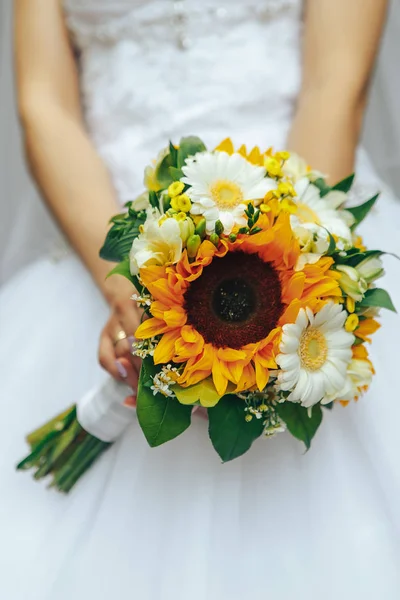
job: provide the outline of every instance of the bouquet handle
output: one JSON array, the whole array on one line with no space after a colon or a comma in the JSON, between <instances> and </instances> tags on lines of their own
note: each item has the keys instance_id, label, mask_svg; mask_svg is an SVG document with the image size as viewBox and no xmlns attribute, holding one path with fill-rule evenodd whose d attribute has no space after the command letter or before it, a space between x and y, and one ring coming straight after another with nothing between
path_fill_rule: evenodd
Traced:
<instances>
[{"instance_id":1,"label":"bouquet handle","mask_svg":"<svg viewBox=\"0 0 400 600\"><path fill-rule=\"evenodd\" d=\"M76 406L77 410L77 419L83 429L101 441L111 443L118 439L126 428L136 417L136 410L132 407L124 405L125 397L133 392L127 385L108 377L100 387L93 388L78 401Z\"/></svg>"}]
</instances>

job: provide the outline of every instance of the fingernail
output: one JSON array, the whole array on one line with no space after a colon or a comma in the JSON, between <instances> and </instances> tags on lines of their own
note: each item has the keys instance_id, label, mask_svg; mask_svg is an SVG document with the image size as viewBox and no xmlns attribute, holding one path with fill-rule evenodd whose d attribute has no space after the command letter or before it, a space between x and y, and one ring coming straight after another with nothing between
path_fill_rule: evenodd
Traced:
<instances>
[{"instance_id":1,"label":"fingernail","mask_svg":"<svg viewBox=\"0 0 400 600\"><path fill-rule=\"evenodd\" d=\"M127 341L129 344L129 345L131 349L133 345L136 341L136 338L133 336L129 336L127 337Z\"/></svg>"},{"instance_id":2,"label":"fingernail","mask_svg":"<svg viewBox=\"0 0 400 600\"><path fill-rule=\"evenodd\" d=\"M119 374L123 379L127 378L128 374L127 370L126 369L119 360L115 361L115 363Z\"/></svg>"},{"instance_id":3,"label":"fingernail","mask_svg":"<svg viewBox=\"0 0 400 600\"><path fill-rule=\"evenodd\" d=\"M137 403L136 402L136 396L132 395L133 396L129 396L125 399L124 404L125 406L133 408L136 408Z\"/></svg>"}]
</instances>

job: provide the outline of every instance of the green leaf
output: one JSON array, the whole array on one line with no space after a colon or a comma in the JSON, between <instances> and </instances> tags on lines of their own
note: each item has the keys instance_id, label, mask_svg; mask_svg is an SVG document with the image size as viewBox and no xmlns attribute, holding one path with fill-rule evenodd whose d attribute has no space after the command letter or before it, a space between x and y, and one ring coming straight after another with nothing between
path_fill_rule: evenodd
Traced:
<instances>
[{"instance_id":1,"label":"green leaf","mask_svg":"<svg viewBox=\"0 0 400 600\"><path fill-rule=\"evenodd\" d=\"M311 446L311 442L322 421L322 410L319 404L313 406L311 417L308 416L308 409L297 403L288 401L276 405L276 410L280 417L286 424L287 428L292 435L303 442L308 450Z\"/></svg>"},{"instance_id":2,"label":"green leaf","mask_svg":"<svg viewBox=\"0 0 400 600\"><path fill-rule=\"evenodd\" d=\"M345 209L352 214L355 219L355 223L352 225L351 229L353 230L363 221L370 211L376 202L380 194L377 194L369 200L359 206L347 208Z\"/></svg>"},{"instance_id":3,"label":"green leaf","mask_svg":"<svg viewBox=\"0 0 400 600\"><path fill-rule=\"evenodd\" d=\"M336 250L336 242L334 238L330 232L329 233L328 229L324 228L328 234L329 238L329 245L327 250L326 253L327 256L331 256Z\"/></svg>"},{"instance_id":4,"label":"green leaf","mask_svg":"<svg viewBox=\"0 0 400 600\"><path fill-rule=\"evenodd\" d=\"M208 409L209 425L209 435L214 448L224 463L240 456L246 452L251 446L255 439L261 435L264 428L262 419L253 418L249 423L245 419L245 402L233 394L228 394L223 397L215 407Z\"/></svg>"},{"instance_id":5,"label":"green leaf","mask_svg":"<svg viewBox=\"0 0 400 600\"><path fill-rule=\"evenodd\" d=\"M156 178L162 189L167 189L172 182L173 181L169 170L172 165L173 167L171 154L167 154L161 162L158 167L156 173Z\"/></svg>"},{"instance_id":6,"label":"green leaf","mask_svg":"<svg viewBox=\"0 0 400 600\"><path fill-rule=\"evenodd\" d=\"M178 436L189 427L191 420L192 406L185 406L179 403L176 398L167 397L157 392L155 396L150 388L152 377L157 373L157 369L151 359L145 359L142 363L138 386L137 403L137 414L140 425L150 447L156 447Z\"/></svg>"},{"instance_id":7,"label":"green leaf","mask_svg":"<svg viewBox=\"0 0 400 600\"><path fill-rule=\"evenodd\" d=\"M180 141L178 152L177 165L179 169L184 165L187 158L196 154L196 153L205 151L206 147L200 138L196 136L190 136L186 137L183 137Z\"/></svg>"},{"instance_id":8,"label":"green leaf","mask_svg":"<svg viewBox=\"0 0 400 600\"><path fill-rule=\"evenodd\" d=\"M371 251L360 252L356 254L350 255L346 261L346 264L350 266L355 267L365 259L375 257L379 257L385 254L385 252L377 250L369 250Z\"/></svg>"},{"instance_id":9,"label":"green leaf","mask_svg":"<svg viewBox=\"0 0 400 600\"><path fill-rule=\"evenodd\" d=\"M139 236L140 231L139 229L140 225L144 223L146 219L146 212L141 212L139 213L132 214L127 213L123 219L121 219L116 223L114 222L108 232L103 246L100 251L100 256L102 259L114 262L120 262L128 255L134 239Z\"/></svg>"},{"instance_id":10,"label":"green leaf","mask_svg":"<svg viewBox=\"0 0 400 600\"><path fill-rule=\"evenodd\" d=\"M123 276L133 283L133 278L130 271L130 262L129 257L126 257L123 261L118 264L108 273L107 278L113 275L119 275Z\"/></svg>"},{"instance_id":11,"label":"green leaf","mask_svg":"<svg viewBox=\"0 0 400 600\"><path fill-rule=\"evenodd\" d=\"M397 312L390 297L390 296L386 290L379 288L368 289L365 294L363 300L356 305L361 308L370 307L376 307L385 308L394 312Z\"/></svg>"},{"instance_id":12,"label":"green leaf","mask_svg":"<svg viewBox=\"0 0 400 600\"><path fill-rule=\"evenodd\" d=\"M175 166L177 165L178 157L178 149L173 145L171 141L169 143L169 147L171 158L172 165Z\"/></svg>"},{"instance_id":13,"label":"green leaf","mask_svg":"<svg viewBox=\"0 0 400 600\"><path fill-rule=\"evenodd\" d=\"M159 208L159 199L157 193L153 191L149 191L149 201L150 205L154 208Z\"/></svg>"},{"instance_id":14,"label":"green leaf","mask_svg":"<svg viewBox=\"0 0 400 600\"><path fill-rule=\"evenodd\" d=\"M184 175L181 169L179 169L175 167L169 167L169 172L173 181L179 181Z\"/></svg>"},{"instance_id":15,"label":"green leaf","mask_svg":"<svg viewBox=\"0 0 400 600\"><path fill-rule=\"evenodd\" d=\"M346 193L348 193L352 186L355 177L354 173L342 180L332 187L332 190L336 191L340 191Z\"/></svg>"},{"instance_id":16,"label":"green leaf","mask_svg":"<svg viewBox=\"0 0 400 600\"><path fill-rule=\"evenodd\" d=\"M312 182L313 185L317 187L320 191L320 193L321 197L322 197L328 194L332 189L325 181L323 178L318 178Z\"/></svg>"}]
</instances>

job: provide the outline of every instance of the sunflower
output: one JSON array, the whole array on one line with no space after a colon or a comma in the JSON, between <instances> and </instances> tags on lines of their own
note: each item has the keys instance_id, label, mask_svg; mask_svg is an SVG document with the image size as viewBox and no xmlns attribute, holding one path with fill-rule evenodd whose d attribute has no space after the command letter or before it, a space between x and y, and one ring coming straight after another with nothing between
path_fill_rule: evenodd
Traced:
<instances>
[{"instance_id":1,"label":"sunflower","mask_svg":"<svg viewBox=\"0 0 400 600\"><path fill-rule=\"evenodd\" d=\"M337 274L331 270L333 259L325 258L299 272L293 270L301 250L290 226L290 215L281 212L276 219L270 214L261 216L259 220L260 231L253 235L239 235L233 243L221 238L218 248L207 240L202 242L195 260L190 262L185 250L178 264L166 266L151 265L140 270L140 279L154 299L150 308L152 317L140 325L136 333L138 340L161 336L154 354L154 364L166 364L172 362L180 366L177 383L183 387L191 386L211 376L218 395L223 396L230 381L236 391L251 389L263 390L268 382L270 369L277 369L277 359L283 326L295 320L301 308L308 307L313 311L320 309L330 297L341 297Z\"/></svg>"}]
</instances>

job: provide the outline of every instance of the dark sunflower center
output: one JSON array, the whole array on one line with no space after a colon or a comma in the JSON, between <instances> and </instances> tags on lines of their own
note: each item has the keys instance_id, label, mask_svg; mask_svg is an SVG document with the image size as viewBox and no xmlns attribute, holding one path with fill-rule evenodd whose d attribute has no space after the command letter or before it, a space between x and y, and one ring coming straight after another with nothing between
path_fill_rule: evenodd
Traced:
<instances>
[{"instance_id":1,"label":"dark sunflower center","mask_svg":"<svg viewBox=\"0 0 400 600\"><path fill-rule=\"evenodd\" d=\"M185 307L188 317L188 322L203 335L205 341L217 347L229 347L237 349L247 344L256 342L266 337L276 326L283 309L281 298L281 287L278 274L270 263L263 262L256 254L251 255L240 252L232 252L221 258L215 258L198 279L192 282L185 294Z\"/></svg>"},{"instance_id":2,"label":"dark sunflower center","mask_svg":"<svg viewBox=\"0 0 400 600\"><path fill-rule=\"evenodd\" d=\"M256 304L256 299L255 290L246 280L238 278L223 280L214 292L212 300L212 304L215 314L223 320L227 322L239 322L246 321L254 311Z\"/></svg>"}]
</instances>

